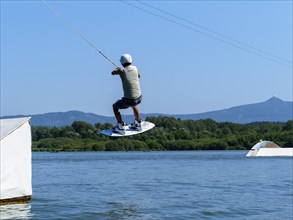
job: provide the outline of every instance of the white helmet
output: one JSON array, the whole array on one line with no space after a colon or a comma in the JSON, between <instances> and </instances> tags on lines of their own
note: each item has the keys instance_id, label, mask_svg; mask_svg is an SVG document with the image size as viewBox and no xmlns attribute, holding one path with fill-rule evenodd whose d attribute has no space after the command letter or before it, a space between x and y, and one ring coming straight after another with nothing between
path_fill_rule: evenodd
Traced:
<instances>
[{"instance_id":1,"label":"white helmet","mask_svg":"<svg viewBox=\"0 0 293 220\"><path fill-rule=\"evenodd\" d=\"M122 65L126 63L132 63L132 57L128 54L123 54L120 59L120 62Z\"/></svg>"}]
</instances>

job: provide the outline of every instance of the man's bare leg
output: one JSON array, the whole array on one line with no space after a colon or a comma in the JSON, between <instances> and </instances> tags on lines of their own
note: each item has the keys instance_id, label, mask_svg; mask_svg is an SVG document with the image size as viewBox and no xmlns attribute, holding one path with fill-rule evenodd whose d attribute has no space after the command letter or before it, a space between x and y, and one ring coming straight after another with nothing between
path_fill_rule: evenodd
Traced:
<instances>
[{"instance_id":1,"label":"man's bare leg","mask_svg":"<svg viewBox=\"0 0 293 220\"><path fill-rule=\"evenodd\" d=\"M140 116L139 110L137 105L133 107L132 107L135 119L139 122L141 121Z\"/></svg>"},{"instance_id":2,"label":"man's bare leg","mask_svg":"<svg viewBox=\"0 0 293 220\"><path fill-rule=\"evenodd\" d=\"M119 108L113 106L113 111L116 119L118 123L122 123L122 121L123 123L122 118Z\"/></svg>"}]
</instances>

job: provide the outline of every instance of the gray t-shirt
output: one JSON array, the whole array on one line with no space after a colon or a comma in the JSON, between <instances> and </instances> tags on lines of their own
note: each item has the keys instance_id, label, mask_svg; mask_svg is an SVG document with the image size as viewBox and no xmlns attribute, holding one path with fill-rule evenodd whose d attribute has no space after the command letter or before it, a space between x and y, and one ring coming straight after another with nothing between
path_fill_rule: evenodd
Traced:
<instances>
[{"instance_id":1,"label":"gray t-shirt","mask_svg":"<svg viewBox=\"0 0 293 220\"><path fill-rule=\"evenodd\" d=\"M130 99L136 99L140 97L142 95L139 80L139 74L136 66L131 65L124 68L123 71L122 86L123 84L124 97Z\"/></svg>"}]
</instances>

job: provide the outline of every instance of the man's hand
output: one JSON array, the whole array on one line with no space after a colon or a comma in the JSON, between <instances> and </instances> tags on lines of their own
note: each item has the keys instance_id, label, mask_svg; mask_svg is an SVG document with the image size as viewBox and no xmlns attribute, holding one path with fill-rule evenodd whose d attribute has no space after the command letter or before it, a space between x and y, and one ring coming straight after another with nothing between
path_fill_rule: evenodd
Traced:
<instances>
[{"instance_id":1,"label":"man's hand","mask_svg":"<svg viewBox=\"0 0 293 220\"><path fill-rule=\"evenodd\" d=\"M116 67L115 70L112 71L112 75L120 75L118 74L122 73L122 71L120 67Z\"/></svg>"}]
</instances>

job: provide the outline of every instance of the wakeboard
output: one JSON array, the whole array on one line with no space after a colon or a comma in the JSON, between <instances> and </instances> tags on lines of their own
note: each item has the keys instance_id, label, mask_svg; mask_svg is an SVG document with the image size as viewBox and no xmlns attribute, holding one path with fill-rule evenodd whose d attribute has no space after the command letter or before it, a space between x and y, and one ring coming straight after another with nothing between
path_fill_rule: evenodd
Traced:
<instances>
[{"instance_id":1,"label":"wakeboard","mask_svg":"<svg viewBox=\"0 0 293 220\"><path fill-rule=\"evenodd\" d=\"M125 134L121 134L113 131L112 129L104 130L99 131L99 133L110 137L121 137L135 135L145 132L155 127L155 124L146 121L142 121L141 124L141 126L142 130L138 131L131 128L131 125L127 125L123 128L125 128Z\"/></svg>"}]
</instances>

